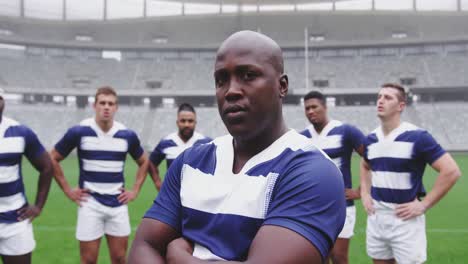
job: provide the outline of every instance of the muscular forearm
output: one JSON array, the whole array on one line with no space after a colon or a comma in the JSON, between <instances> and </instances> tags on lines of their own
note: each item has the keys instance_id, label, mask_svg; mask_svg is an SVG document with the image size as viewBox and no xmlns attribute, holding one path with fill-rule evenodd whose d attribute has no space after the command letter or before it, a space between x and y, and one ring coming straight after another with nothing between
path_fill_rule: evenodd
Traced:
<instances>
[{"instance_id":1,"label":"muscular forearm","mask_svg":"<svg viewBox=\"0 0 468 264\"><path fill-rule=\"evenodd\" d=\"M370 195L371 185L371 173L365 161L361 161L360 170L360 188L359 186L361 197L365 196Z\"/></svg>"},{"instance_id":2,"label":"muscular forearm","mask_svg":"<svg viewBox=\"0 0 468 264\"><path fill-rule=\"evenodd\" d=\"M437 178L435 183L432 189L423 200L422 202L426 209L426 210L432 207L445 196L445 195L452 187L456 182L460 176L460 172L457 170L452 170L447 172L441 172Z\"/></svg>"},{"instance_id":3,"label":"muscular forearm","mask_svg":"<svg viewBox=\"0 0 468 264\"><path fill-rule=\"evenodd\" d=\"M138 194L141 188L141 187L145 180L147 175L147 166L143 165L144 166L140 166L138 170L136 175L136 179L134 184L132 188L132 191Z\"/></svg>"},{"instance_id":4,"label":"muscular forearm","mask_svg":"<svg viewBox=\"0 0 468 264\"><path fill-rule=\"evenodd\" d=\"M43 208L44 205L47 199L48 194L50 189L52 178L52 172L53 174L52 168L48 168L40 172L38 183L38 190L36 196L35 205L39 207L39 208Z\"/></svg>"},{"instance_id":5,"label":"muscular forearm","mask_svg":"<svg viewBox=\"0 0 468 264\"><path fill-rule=\"evenodd\" d=\"M149 172L152 179L158 191L160 190L162 183L162 182L159 175L159 170L157 166L155 166L150 160L149 165Z\"/></svg>"},{"instance_id":6,"label":"muscular forearm","mask_svg":"<svg viewBox=\"0 0 468 264\"><path fill-rule=\"evenodd\" d=\"M54 166L54 174L53 172L54 178L60 187L64 192L68 191L71 189L65 177L62 169L60 165L59 164L55 165Z\"/></svg>"},{"instance_id":7,"label":"muscular forearm","mask_svg":"<svg viewBox=\"0 0 468 264\"><path fill-rule=\"evenodd\" d=\"M159 252L152 247L145 241L136 239L133 243L129 254L128 261L129 264L165 264L166 262Z\"/></svg>"},{"instance_id":8,"label":"muscular forearm","mask_svg":"<svg viewBox=\"0 0 468 264\"><path fill-rule=\"evenodd\" d=\"M136 178L134 184L132 188L132 191L136 194L138 194L141 189L141 187L143 184L147 176L149 164L149 160L147 159L146 154L139 159L137 161L138 166L139 166L136 174Z\"/></svg>"},{"instance_id":9,"label":"muscular forearm","mask_svg":"<svg viewBox=\"0 0 468 264\"><path fill-rule=\"evenodd\" d=\"M59 186L65 193L70 191L71 189L64 175L63 169L62 168L58 161L55 158L53 154L51 154L52 165L53 169L53 176L55 180L58 184Z\"/></svg>"}]
</instances>

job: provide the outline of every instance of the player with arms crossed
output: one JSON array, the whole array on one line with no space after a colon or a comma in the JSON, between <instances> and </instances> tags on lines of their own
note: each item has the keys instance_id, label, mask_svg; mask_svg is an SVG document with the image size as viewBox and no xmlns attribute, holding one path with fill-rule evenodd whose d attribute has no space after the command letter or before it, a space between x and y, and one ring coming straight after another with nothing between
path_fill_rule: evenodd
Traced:
<instances>
[{"instance_id":1,"label":"player with arms crossed","mask_svg":"<svg viewBox=\"0 0 468 264\"><path fill-rule=\"evenodd\" d=\"M453 186L461 174L456 162L435 140L428 132L409 123L401 121L401 115L406 105L406 94L404 88L397 84L384 84L379 91L377 101L377 112L381 125L368 135L365 141L365 150L361 165L361 196L364 207L368 215L367 222L366 239L367 253L376 264L393 263L424 263L426 259L426 249L425 212L436 204ZM420 201L424 189L422 179L426 164L430 164L439 174L431 191Z\"/></svg>"},{"instance_id":2,"label":"player with arms crossed","mask_svg":"<svg viewBox=\"0 0 468 264\"><path fill-rule=\"evenodd\" d=\"M95 117L83 120L80 124L69 129L51 152L55 172L54 177L68 198L79 205L77 222L76 237L80 242L80 249L81 263L97 263L97 260L101 238L105 234L107 239L112 263L125 263L128 237L131 232L128 213L127 203L136 198L146 177L148 166L148 159L141 146L140 141L134 131L115 121L114 116L118 108L117 95L111 87L102 87L97 90L94 103ZM71 188L59 163L75 148L77 147L80 170L79 187ZM124 185L124 164L128 152L138 165L138 169L135 182L132 190L125 190Z\"/></svg>"},{"instance_id":3,"label":"player with arms crossed","mask_svg":"<svg viewBox=\"0 0 468 264\"><path fill-rule=\"evenodd\" d=\"M0 87L0 255L4 264L24 264L31 263L31 253L34 249L36 244L33 233L31 222L41 213L47 198L51 183L53 170L51 161L49 156L33 131L29 128L9 118L3 116L4 106L5 108L4 91ZM39 177L35 204L29 204L26 199L22 171L21 169L22 165L21 161L24 154L33 166L39 173Z\"/></svg>"},{"instance_id":4,"label":"player with arms crossed","mask_svg":"<svg viewBox=\"0 0 468 264\"><path fill-rule=\"evenodd\" d=\"M321 93L317 91L312 91L304 96L304 104L305 114L311 125L301 132L301 134L311 139L314 144L325 152L335 163L342 173L345 185L345 195L347 200L346 217L345 225L340 233L331 253L331 259L334 264L348 264L349 241L354 234L354 229L356 218L356 209L354 205L354 200L360 198L360 189L352 189L351 162L351 157L354 149L361 157L364 149L363 143L365 137L362 132L355 127L337 120L330 120L328 116L328 110L325 96Z\"/></svg>"},{"instance_id":5,"label":"player with arms crossed","mask_svg":"<svg viewBox=\"0 0 468 264\"><path fill-rule=\"evenodd\" d=\"M242 31L232 35L223 42L217 53L214 74L216 86L216 96L220 115L230 134L214 139L212 143L192 147L179 156L170 167L160 193L139 227L129 257L130 263L222 263L226 262L267 263L321 263L328 254L344 224L345 216L345 198L336 193L344 193L344 186L341 173L331 160L300 134L285 127L282 111L282 102L288 91L288 79L283 70L283 60L280 47L271 39L264 35L250 31Z\"/></svg>"},{"instance_id":6,"label":"player with arms crossed","mask_svg":"<svg viewBox=\"0 0 468 264\"><path fill-rule=\"evenodd\" d=\"M176 123L178 128L178 132L171 133L160 141L153 151L150 156L149 172L158 190L160 190L162 182L159 175L158 165L166 158L166 168L168 169L176 157L189 147L210 142L212 139L201 134L195 131L196 123L197 123L196 114L194 107L188 103L184 103L179 106L177 113L177 118Z\"/></svg>"}]
</instances>

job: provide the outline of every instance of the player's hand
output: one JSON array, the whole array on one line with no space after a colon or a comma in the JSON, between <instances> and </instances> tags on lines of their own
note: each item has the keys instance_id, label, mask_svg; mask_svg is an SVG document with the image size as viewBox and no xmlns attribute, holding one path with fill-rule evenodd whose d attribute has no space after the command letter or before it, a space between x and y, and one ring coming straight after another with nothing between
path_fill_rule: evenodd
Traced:
<instances>
[{"instance_id":1,"label":"player's hand","mask_svg":"<svg viewBox=\"0 0 468 264\"><path fill-rule=\"evenodd\" d=\"M375 209L373 205L372 197L371 196L367 194L368 195L364 195L361 197L363 206L366 211L368 215L373 215L375 213Z\"/></svg>"},{"instance_id":2,"label":"player's hand","mask_svg":"<svg viewBox=\"0 0 468 264\"><path fill-rule=\"evenodd\" d=\"M178 238L169 243L167 247L166 260L168 264L170 264L187 263L189 258L194 258L193 255L193 244L191 243L187 240L183 238Z\"/></svg>"},{"instance_id":3,"label":"player's hand","mask_svg":"<svg viewBox=\"0 0 468 264\"><path fill-rule=\"evenodd\" d=\"M360 191L359 190L349 189L351 188L346 188L345 191L345 198L348 200L354 200L359 199L361 198L360 193Z\"/></svg>"},{"instance_id":4,"label":"player's hand","mask_svg":"<svg viewBox=\"0 0 468 264\"><path fill-rule=\"evenodd\" d=\"M400 204L396 207L395 211L397 216L403 220L408 220L410 219L421 215L424 214L427 209L425 205L420 201L417 198L413 201L408 203Z\"/></svg>"},{"instance_id":5,"label":"player's hand","mask_svg":"<svg viewBox=\"0 0 468 264\"><path fill-rule=\"evenodd\" d=\"M123 188L121 188L121 193L117 198L120 203L125 204L126 204L132 201L137 197L137 193L133 191L129 191Z\"/></svg>"},{"instance_id":6,"label":"player's hand","mask_svg":"<svg viewBox=\"0 0 468 264\"><path fill-rule=\"evenodd\" d=\"M78 187L72 189L65 193L67 197L78 205L81 206L81 203L87 201L87 197L89 196L89 190L87 189L82 189Z\"/></svg>"},{"instance_id":7,"label":"player's hand","mask_svg":"<svg viewBox=\"0 0 468 264\"><path fill-rule=\"evenodd\" d=\"M22 221L27 219L31 222L38 216L39 216L42 210L41 208L35 205L28 205L18 210L19 218L18 216L18 221Z\"/></svg>"}]
</instances>

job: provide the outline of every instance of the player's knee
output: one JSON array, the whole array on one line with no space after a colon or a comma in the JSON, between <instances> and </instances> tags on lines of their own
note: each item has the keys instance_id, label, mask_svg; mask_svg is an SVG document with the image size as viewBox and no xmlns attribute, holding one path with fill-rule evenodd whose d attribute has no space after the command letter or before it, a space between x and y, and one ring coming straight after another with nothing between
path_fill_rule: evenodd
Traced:
<instances>
[{"instance_id":1,"label":"player's knee","mask_svg":"<svg viewBox=\"0 0 468 264\"><path fill-rule=\"evenodd\" d=\"M123 255L119 255L113 256L111 258L112 264L125 264L126 262L126 258L125 254L121 254Z\"/></svg>"},{"instance_id":2,"label":"player's knee","mask_svg":"<svg viewBox=\"0 0 468 264\"><path fill-rule=\"evenodd\" d=\"M97 258L96 258L92 256L81 256L81 264L97 264Z\"/></svg>"}]
</instances>

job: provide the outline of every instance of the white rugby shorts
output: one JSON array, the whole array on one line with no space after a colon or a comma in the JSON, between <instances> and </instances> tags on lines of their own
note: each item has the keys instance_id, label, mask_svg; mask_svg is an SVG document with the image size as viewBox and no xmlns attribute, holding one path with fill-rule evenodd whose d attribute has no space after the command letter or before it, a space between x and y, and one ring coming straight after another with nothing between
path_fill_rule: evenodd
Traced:
<instances>
[{"instance_id":1,"label":"white rugby shorts","mask_svg":"<svg viewBox=\"0 0 468 264\"><path fill-rule=\"evenodd\" d=\"M82 241L92 241L102 237L105 234L118 237L122 237L129 236L131 231L127 205L123 205L118 207L110 207L102 204L95 200L92 196L88 196L86 202L82 202L81 207L78 208L78 215L76 233L77 240Z\"/></svg>"},{"instance_id":2,"label":"white rugby shorts","mask_svg":"<svg viewBox=\"0 0 468 264\"><path fill-rule=\"evenodd\" d=\"M25 220L20 222L14 223L0 223L0 255L17 256L26 254L31 253L34 249L36 245L33 232L32 224L29 220Z\"/></svg>"},{"instance_id":3,"label":"white rugby shorts","mask_svg":"<svg viewBox=\"0 0 468 264\"><path fill-rule=\"evenodd\" d=\"M342 230L338 236L338 238L349 239L354 235L354 230L356 219L356 208L353 204L353 206L348 206L346 209L346 217L344 225Z\"/></svg>"},{"instance_id":4,"label":"white rugby shorts","mask_svg":"<svg viewBox=\"0 0 468 264\"><path fill-rule=\"evenodd\" d=\"M427 245L425 225L425 216L423 215L404 221L396 216L395 211L391 210L382 212L377 210L375 214L368 216L367 223L366 238L367 254L373 259L378 259L382 260L395 259L398 264L413 264L424 263L427 257L426 252Z\"/></svg>"}]
</instances>

